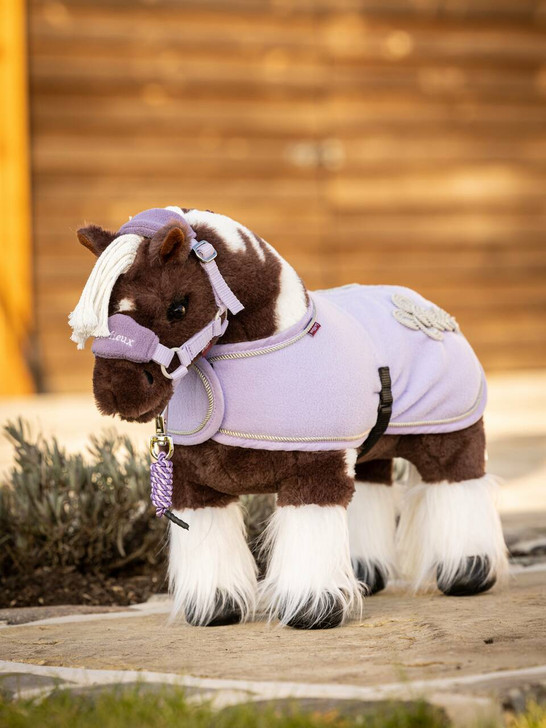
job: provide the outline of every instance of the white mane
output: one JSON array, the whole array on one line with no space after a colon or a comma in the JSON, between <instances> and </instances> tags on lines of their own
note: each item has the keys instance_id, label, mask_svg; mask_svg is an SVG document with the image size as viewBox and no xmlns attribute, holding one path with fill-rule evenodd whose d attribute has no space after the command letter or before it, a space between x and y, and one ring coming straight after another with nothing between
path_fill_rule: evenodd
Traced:
<instances>
[{"instance_id":1,"label":"white mane","mask_svg":"<svg viewBox=\"0 0 546 728\"><path fill-rule=\"evenodd\" d=\"M71 340L77 343L78 349L83 349L87 338L94 336L104 337L110 335L108 324L108 308L112 290L119 276L127 271L134 262L138 248L143 239L140 235L127 234L120 236L109 245L98 258L84 288L78 304L69 316L69 324L73 331Z\"/></svg>"}]
</instances>

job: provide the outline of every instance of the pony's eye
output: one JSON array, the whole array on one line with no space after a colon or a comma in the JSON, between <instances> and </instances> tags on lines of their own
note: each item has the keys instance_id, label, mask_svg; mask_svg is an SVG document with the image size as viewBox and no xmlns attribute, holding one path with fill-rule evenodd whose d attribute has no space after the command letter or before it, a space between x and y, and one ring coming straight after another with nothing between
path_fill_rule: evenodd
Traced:
<instances>
[{"instance_id":1,"label":"pony's eye","mask_svg":"<svg viewBox=\"0 0 546 728\"><path fill-rule=\"evenodd\" d=\"M169 307L167 311L167 317L170 322L173 322L182 320L186 314L187 310L188 301L187 297L185 297L178 301L173 302Z\"/></svg>"}]
</instances>

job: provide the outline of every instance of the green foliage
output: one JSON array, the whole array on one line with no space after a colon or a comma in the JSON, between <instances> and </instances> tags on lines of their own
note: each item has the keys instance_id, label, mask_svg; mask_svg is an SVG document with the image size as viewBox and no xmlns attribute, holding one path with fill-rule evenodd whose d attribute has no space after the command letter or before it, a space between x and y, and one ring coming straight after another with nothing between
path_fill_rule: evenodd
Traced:
<instances>
[{"instance_id":1,"label":"green foliage","mask_svg":"<svg viewBox=\"0 0 546 728\"><path fill-rule=\"evenodd\" d=\"M42 435L32 438L28 424L19 419L6 425L3 431L15 447L15 464L0 487L0 572L3 576L20 575L26 577L36 568L62 569L70 566L82 573L94 572L106 576L137 568L141 571L150 568L157 574L157 565L164 560L166 520L157 519L149 498L149 466L147 456L135 451L130 439L111 431L91 437L87 455L67 453L54 438L48 441ZM250 542L253 549L274 504L273 496L245 496L243 500Z\"/></svg>"},{"instance_id":2,"label":"green foliage","mask_svg":"<svg viewBox=\"0 0 546 728\"><path fill-rule=\"evenodd\" d=\"M61 726L76 726L85 728L172 728L295 728L446 728L445 718L439 711L422 702L382 707L346 716L336 710L304 712L296 708L256 707L251 704L236 706L216 712L207 705L193 705L186 700L182 689L164 687L157 689L141 686L134 688L112 688L91 696L73 695L68 691L58 691L44 701L34 700L0 703L0 725L10 728L57 728Z\"/></svg>"},{"instance_id":3,"label":"green foliage","mask_svg":"<svg viewBox=\"0 0 546 728\"><path fill-rule=\"evenodd\" d=\"M537 704L535 701L528 703L526 712L521 715L515 716L507 721L508 728L546 728L546 708Z\"/></svg>"},{"instance_id":4,"label":"green foliage","mask_svg":"<svg viewBox=\"0 0 546 728\"><path fill-rule=\"evenodd\" d=\"M149 500L149 473L146 458L135 451L129 439L112 432L90 438L88 457L84 460L81 454L67 454L55 438L48 442L40 436L33 441L28 426L21 420L6 425L4 431L15 447L15 464L0 488L0 574L27 574L34 568L75 566L79 571L99 570L106 575L127 566L158 563L166 525L157 519Z\"/></svg>"}]
</instances>

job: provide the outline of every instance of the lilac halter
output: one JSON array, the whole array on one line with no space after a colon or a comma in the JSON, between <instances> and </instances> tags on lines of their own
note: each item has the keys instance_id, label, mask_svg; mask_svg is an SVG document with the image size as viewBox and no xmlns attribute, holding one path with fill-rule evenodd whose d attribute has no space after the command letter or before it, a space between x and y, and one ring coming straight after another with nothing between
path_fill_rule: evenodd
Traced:
<instances>
[{"instance_id":1,"label":"lilac halter","mask_svg":"<svg viewBox=\"0 0 546 728\"><path fill-rule=\"evenodd\" d=\"M122 314L116 314L108 318L110 336L96 338L91 349L95 355L103 358L126 359L137 363L154 362L160 364L163 375L176 382L187 374L189 365L205 350L214 339L223 335L228 325L226 312L230 311L234 315L241 311L244 307L227 284L216 264L217 251L207 240L198 241L195 232L182 215L172 210L160 208L152 208L136 215L119 229L118 236L131 233L150 238L166 224L174 220L182 227L191 246L192 251L198 259L210 282L218 308L215 317L204 327L179 347L169 348L160 343L157 335L151 330L139 324L130 317ZM180 364L171 374L167 370L176 355Z\"/></svg>"}]
</instances>

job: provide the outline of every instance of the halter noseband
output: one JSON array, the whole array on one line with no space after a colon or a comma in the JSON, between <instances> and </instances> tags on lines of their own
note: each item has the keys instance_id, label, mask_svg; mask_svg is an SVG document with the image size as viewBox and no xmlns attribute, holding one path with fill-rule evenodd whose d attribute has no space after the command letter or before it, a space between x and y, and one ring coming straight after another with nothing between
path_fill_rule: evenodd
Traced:
<instances>
[{"instance_id":1,"label":"halter noseband","mask_svg":"<svg viewBox=\"0 0 546 728\"><path fill-rule=\"evenodd\" d=\"M94 355L105 358L124 359L138 363L155 362L159 364L165 377L176 382L186 375L191 362L205 350L215 338L223 335L228 325L227 310L234 315L241 311L244 307L227 284L216 264L217 251L207 240L196 240L196 233L182 215L173 209L156 208L138 214L119 229L119 235L132 233L149 237L156 233L163 225L175 218L186 234L187 239L191 242L191 250L197 257L210 282L218 308L214 318L179 347L169 348L160 343L157 334L150 329L139 324L129 316L116 314L108 318L109 337L96 337L92 347ZM176 355L181 364L170 374L167 370Z\"/></svg>"}]
</instances>

